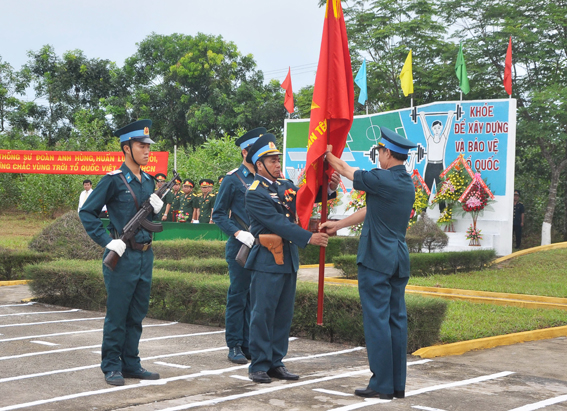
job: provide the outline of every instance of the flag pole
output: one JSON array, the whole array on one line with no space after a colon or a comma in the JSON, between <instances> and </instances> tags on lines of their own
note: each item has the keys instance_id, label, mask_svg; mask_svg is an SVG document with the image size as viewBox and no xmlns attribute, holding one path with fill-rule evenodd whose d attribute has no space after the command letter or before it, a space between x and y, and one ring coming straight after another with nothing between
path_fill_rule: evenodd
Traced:
<instances>
[{"instance_id":1,"label":"flag pole","mask_svg":"<svg viewBox=\"0 0 567 411\"><path fill-rule=\"evenodd\" d=\"M460 101L462 101L463 96L462 89L460 92Z\"/></svg>"},{"instance_id":2,"label":"flag pole","mask_svg":"<svg viewBox=\"0 0 567 411\"><path fill-rule=\"evenodd\" d=\"M368 115L368 100L367 99L365 104L366 106L366 115Z\"/></svg>"},{"instance_id":3,"label":"flag pole","mask_svg":"<svg viewBox=\"0 0 567 411\"><path fill-rule=\"evenodd\" d=\"M323 326L323 315L324 293L324 283L325 257L326 247L320 247L319 264L318 294L317 324L318 325ZM322 190L321 223L327 222L327 201L328 195L327 191L328 181L327 168L328 170L328 164L326 160L323 161L323 173ZM328 141L328 128L327 130L327 143ZM322 232L326 232L325 228Z\"/></svg>"}]
</instances>

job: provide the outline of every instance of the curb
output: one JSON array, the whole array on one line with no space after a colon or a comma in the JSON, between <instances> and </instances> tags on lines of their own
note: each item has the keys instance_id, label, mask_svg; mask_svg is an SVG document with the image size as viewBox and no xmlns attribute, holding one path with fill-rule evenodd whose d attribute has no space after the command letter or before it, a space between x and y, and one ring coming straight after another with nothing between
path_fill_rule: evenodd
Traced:
<instances>
[{"instance_id":1,"label":"curb","mask_svg":"<svg viewBox=\"0 0 567 411\"><path fill-rule=\"evenodd\" d=\"M299 269L310 268L318 268L319 266L319 264L312 264L308 265L301 265L300 264ZM323 266L326 268L334 268L334 263L328 263Z\"/></svg>"},{"instance_id":2,"label":"curb","mask_svg":"<svg viewBox=\"0 0 567 411\"><path fill-rule=\"evenodd\" d=\"M557 243L547 245L539 246L523 250L501 257L493 261L491 265L498 264L513 258L529 254L536 252L567 248L567 242L563 242Z\"/></svg>"},{"instance_id":3,"label":"curb","mask_svg":"<svg viewBox=\"0 0 567 411\"><path fill-rule=\"evenodd\" d=\"M13 281L0 281L0 287L2 286L6 286L23 285L27 284L31 281L29 280L15 280Z\"/></svg>"},{"instance_id":4,"label":"curb","mask_svg":"<svg viewBox=\"0 0 567 411\"><path fill-rule=\"evenodd\" d=\"M532 341L562 337L567 337L567 326L563 326L546 329L522 332L493 337L489 337L466 341L422 348L411 354L423 358L430 358L453 355L460 355L470 351L497 347Z\"/></svg>"}]
</instances>

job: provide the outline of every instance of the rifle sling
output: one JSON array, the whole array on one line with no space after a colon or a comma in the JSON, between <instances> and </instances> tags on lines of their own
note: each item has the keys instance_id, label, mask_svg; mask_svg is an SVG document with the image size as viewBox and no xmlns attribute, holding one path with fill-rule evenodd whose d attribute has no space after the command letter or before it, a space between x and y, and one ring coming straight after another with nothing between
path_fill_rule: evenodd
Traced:
<instances>
[{"instance_id":1,"label":"rifle sling","mask_svg":"<svg viewBox=\"0 0 567 411\"><path fill-rule=\"evenodd\" d=\"M137 212L138 210L139 212L139 205L136 197L134 192L128 183L126 179L122 173L119 174L119 175L123 181L127 188L130 192L134 200Z\"/></svg>"}]
</instances>

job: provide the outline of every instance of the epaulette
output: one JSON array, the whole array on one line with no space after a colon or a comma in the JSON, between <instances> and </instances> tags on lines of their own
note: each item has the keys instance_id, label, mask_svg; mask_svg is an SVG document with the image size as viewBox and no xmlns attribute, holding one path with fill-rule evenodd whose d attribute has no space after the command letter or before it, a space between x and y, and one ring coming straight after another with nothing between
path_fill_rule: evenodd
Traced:
<instances>
[{"instance_id":1,"label":"epaulette","mask_svg":"<svg viewBox=\"0 0 567 411\"><path fill-rule=\"evenodd\" d=\"M195 194L196 197L202 197L202 193L197 193L199 194Z\"/></svg>"},{"instance_id":2,"label":"epaulette","mask_svg":"<svg viewBox=\"0 0 567 411\"><path fill-rule=\"evenodd\" d=\"M237 168L234 169L226 173L226 175L231 175L239 169Z\"/></svg>"},{"instance_id":3,"label":"epaulette","mask_svg":"<svg viewBox=\"0 0 567 411\"><path fill-rule=\"evenodd\" d=\"M122 171L121 169L117 169L113 171L107 173L107 175L116 175L123 172Z\"/></svg>"},{"instance_id":4,"label":"epaulette","mask_svg":"<svg viewBox=\"0 0 567 411\"><path fill-rule=\"evenodd\" d=\"M249 190L256 190L257 186L258 188L259 180L256 180L250 185Z\"/></svg>"}]
</instances>

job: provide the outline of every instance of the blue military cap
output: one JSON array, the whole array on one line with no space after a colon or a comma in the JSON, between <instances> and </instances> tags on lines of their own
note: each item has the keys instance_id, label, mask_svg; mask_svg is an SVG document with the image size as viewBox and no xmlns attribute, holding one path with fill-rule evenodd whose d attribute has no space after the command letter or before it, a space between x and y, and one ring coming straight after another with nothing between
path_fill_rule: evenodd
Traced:
<instances>
[{"instance_id":1,"label":"blue military cap","mask_svg":"<svg viewBox=\"0 0 567 411\"><path fill-rule=\"evenodd\" d=\"M267 129L263 127L259 127L249 131L236 140L235 145L239 146L241 150L246 149L250 146L255 143L256 140L267 132Z\"/></svg>"},{"instance_id":2,"label":"blue military cap","mask_svg":"<svg viewBox=\"0 0 567 411\"><path fill-rule=\"evenodd\" d=\"M381 127L381 134L382 138L379 145L384 147L392 151L402 154L408 154L409 149L417 147L417 145L393 131L385 127Z\"/></svg>"},{"instance_id":3,"label":"blue military cap","mask_svg":"<svg viewBox=\"0 0 567 411\"><path fill-rule=\"evenodd\" d=\"M278 151L278 150L275 144L276 142L276 137L272 134L264 134L255 141L251 148L248 149L248 153L246 159L247 163L255 164L260 158L264 156L275 155L281 155L282 153Z\"/></svg>"},{"instance_id":4,"label":"blue military cap","mask_svg":"<svg viewBox=\"0 0 567 411\"><path fill-rule=\"evenodd\" d=\"M152 120L138 120L114 132L114 135L120 138L121 143L131 140L140 141L138 142L152 144L155 142L149 138L149 129L152 124Z\"/></svg>"}]
</instances>

